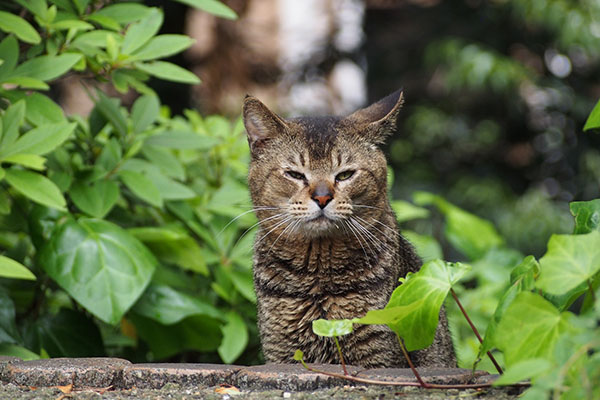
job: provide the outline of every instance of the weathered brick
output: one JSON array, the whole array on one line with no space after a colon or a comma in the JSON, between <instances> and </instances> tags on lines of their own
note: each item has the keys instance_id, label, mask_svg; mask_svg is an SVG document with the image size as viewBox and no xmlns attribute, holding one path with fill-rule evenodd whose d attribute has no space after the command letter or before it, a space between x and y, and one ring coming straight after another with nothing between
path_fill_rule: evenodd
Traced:
<instances>
[{"instance_id":1,"label":"weathered brick","mask_svg":"<svg viewBox=\"0 0 600 400\"><path fill-rule=\"evenodd\" d=\"M200 387L217 386L221 384L230 384L235 385L235 374L244 367L229 365L214 364L174 363L150 363L146 364L137 364L125 367L123 371L123 387L128 388L134 387L147 389L157 389L162 387L168 383L173 383L178 384L184 387Z\"/></svg>"}]
</instances>

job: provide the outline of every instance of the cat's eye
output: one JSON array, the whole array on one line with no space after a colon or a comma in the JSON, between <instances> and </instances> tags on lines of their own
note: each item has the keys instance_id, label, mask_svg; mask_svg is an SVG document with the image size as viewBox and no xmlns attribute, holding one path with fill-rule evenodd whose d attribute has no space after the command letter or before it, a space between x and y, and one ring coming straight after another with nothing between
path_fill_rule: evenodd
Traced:
<instances>
[{"instance_id":1,"label":"cat's eye","mask_svg":"<svg viewBox=\"0 0 600 400\"><path fill-rule=\"evenodd\" d=\"M294 179L299 180L306 180L306 179L305 175L299 172L295 171L285 171L286 175Z\"/></svg>"},{"instance_id":2,"label":"cat's eye","mask_svg":"<svg viewBox=\"0 0 600 400\"><path fill-rule=\"evenodd\" d=\"M340 172L340 173L336 175L335 179L337 180L335 181L344 181L350 178L354 175L355 171L351 170L347 170L347 171Z\"/></svg>"}]
</instances>

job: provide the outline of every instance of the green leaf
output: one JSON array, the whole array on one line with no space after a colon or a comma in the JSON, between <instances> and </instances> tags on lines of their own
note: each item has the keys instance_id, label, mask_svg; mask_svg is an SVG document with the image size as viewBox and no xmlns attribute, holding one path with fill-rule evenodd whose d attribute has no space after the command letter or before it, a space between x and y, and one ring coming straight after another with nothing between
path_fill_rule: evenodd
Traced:
<instances>
[{"instance_id":1,"label":"green leaf","mask_svg":"<svg viewBox=\"0 0 600 400\"><path fill-rule=\"evenodd\" d=\"M176 290L166 285L150 284L132 310L141 315L166 325L171 325L177 323L190 316L197 315L203 315L218 319L223 319L222 312L210 304L200 299L196 296L192 296Z\"/></svg>"},{"instance_id":2,"label":"green leaf","mask_svg":"<svg viewBox=\"0 0 600 400\"><path fill-rule=\"evenodd\" d=\"M94 29L94 26L84 21L76 19L64 19L66 20L61 20L50 24L49 27L56 30L67 30L72 29L76 31L82 30L85 31Z\"/></svg>"},{"instance_id":3,"label":"green leaf","mask_svg":"<svg viewBox=\"0 0 600 400\"><path fill-rule=\"evenodd\" d=\"M184 35L166 34L162 35L156 36L151 39L143 46L134 52L131 56L132 59L139 61L151 60L154 59L167 57L180 52L189 47L194 43L194 39Z\"/></svg>"},{"instance_id":4,"label":"green leaf","mask_svg":"<svg viewBox=\"0 0 600 400\"><path fill-rule=\"evenodd\" d=\"M48 314L44 315L38 322L37 326L42 348L47 351L50 357L97 357L105 355L101 334L93 319L81 312L64 308L61 308L57 315Z\"/></svg>"},{"instance_id":5,"label":"green leaf","mask_svg":"<svg viewBox=\"0 0 600 400\"><path fill-rule=\"evenodd\" d=\"M551 294L563 294L592 278L600 269L600 231L593 231L587 234L575 235L553 235L548 242L548 249L544 256L540 259L541 273L537 283L537 287Z\"/></svg>"},{"instance_id":6,"label":"green leaf","mask_svg":"<svg viewBox=\"0 0 600 400\"><path fill-rule=\"evenodd\" d=\"M116 204L119 194L119 187L116 182L108 180L99 180L90 185L81 182L77 183L70 188L69 193L72 200L79 209L91 216L99 218L103 218L112 208Z\"/></svg>"},{"instance_id":7,"label":"green leaf","mask_svg":"<svg viewBox=\"0 0 600 400\"><path fill-rule=\"evenodd\" d=\"M151 253L136 239L120 227L107 221L82 218L78 220L70 220L57 227L49 242L42 248L41 257L43 267L50 276L80 304L98 318L110 324L116 324L141 295L149 282L157 262Z\"/></svg>"},{"instance_id":8,"label":"green leaf","mask_svg":"<svg viewBox=\"0 0 600 400\"><path fill-rule=\"evenodd\" d=\"M81 54L71 53L65 53L60 55L54 56L49 55L36 57L28 60L21 64L13 71L12 76L23 76L38 79L44 81L52 80L62 75L68 71L79 61L82 56Z\"/></svg>"},{"instance_id":9,"label":"green leaf","mask_svg":"<svg viewBox=\"0 0 600 400\"><path fill-rule=\"evenodd\" d=\"M167 131L160 134L151 136L146 139L145 144L176 149L187 149L206 150L210 149L219 143L219 140L211 137L202 136L191 131Z\"/></svg>"},{"instance_id":10,"label":"green leaf","mask_svg":"<svg viewBox=\"0 0 600 400\"><path fill-rule=\"evenodd\" d=\"M106 48L107 39L110 35L118 45L122 40L120 35L114 32L103 30L98 29L93 31L84 33L77 36L70 45L83 49L81 50L86 49L91 46L91 47Z\"/></svg>"},{"instance_id":11,"label":"green leaf","mask_svg":"<svg viewBox=\"0 0 600 400\"><path fill-rule=\"evenodd\" d=\"M229 364L235 361L241 354L246 347L248 340L248 333L246 325L241 317L235 311L230 311L227 315L227 323L221 328L223 335L222 341L218 348L218 352L223 362Z\"/></svg>"},{"instance_id":12,"label":"green leaf","mask_svg":"<svg viewBox=\"0 0 600 400\"><path fill-rule=\"evenodd\" d=\"M199 78L193 73L173 63L162 61L156 61L148 63L136 63L134 64L136 68L153 76L166 80L183 83L193 84L197 84L201 82Z\"/></svg>"},{"instance_id":13,"label":"green leaf","mask_svg":"<svg viewBox=\"0 0 600 400\"><path fill-rule=\"evenodd\" d=\"M422 349L430 345L433 341L438 323L440 310L447 295L454 284L469 270L470 266L459 263L450 263L439 260L427 262L417 273L411 275L405 282L395 289L385 309L396 307L403 307L398 310L403 312L397 319L403 321L387 325L404 340L407 350L410 351ZM416 303L417 307L412 308Z\"/></svg>"},{"instance_id":14,"label":"green leaf","mask_svg":"<svg viewBox=\"0 0 600 400\"><path fill-rule=\"evenodd\" d=\"M10 185L19 192L30 199L40 204L61 210L65 210L66 202L61 192L55 184L47 178L39 174L29 171L13 169L7 169L5 179Z\"/></svg>"},{"instance_id":15,"label":"green leaf","mask_svg":"<svg viewBox=\"0 0 600 400\"><path fill-rule=\"evenodd\" d=\"M121 31L121 26L119 22L113 18L104 15L94 14L90 14L92 15L87 15L86 19L89 21L94 22L100 25L105 28L114 30L115 31Z\"/></svg>"},{"instance_id":16,"label":"green leaf","mask_svg":"<svg viewBox=\"0 0 600 400\"><path fill-rule=\"evenodd\" d=\"M592 129L600 128L600 100L599 100L589 115L583 128L583 131L586 131Z\"/></svg>"},{"instance_id":17,"label":"green leaf","mask_svg":"<svg viewBox=\"0 0 600 400\"><path fill-rule=\"evenodd\" d=\"M131 24L128 28L121 46L121 52L124 54L130 54L150 40L159 30L163 22L163 14L158 8L152 8L150 12L146 17L135 23Z\"/></svg>"},{"instance_id":18,"label":"green leaf","mask_svg":"<svg viewBox=\"0 0 600 400\"><path fill-rule=\"evenodd\" d=\"M495 338L496 347L504 353L506 365L510 367L521 361L534 358L540 358L551 360L554 349L559 336L563 333L572 329L570 325L571 313L567 312L560 313L552 304L537 294L529 292L521 292L515 298L504 314L498 326Z\"/></svg>"},{"instance_id":19,"label":"green leaf","mask_svg":"<svg viewBox=\"0 0 600 400\"><path fill-rule=\"evenodd\" d=\"M416 219L429 217L430 212L426 208L418 207L406 201L397 200L391 202L392 208L396 216L397 222L403 222Z\"/></svg>"},{"instance_id":20,"label":"green leaf","mask_svg":"<svg viewBox=\"0 0 600 400\"><path fill-rule=\"evenodd\" d=\"M140 133L147 129L156 119L159 114L160 108L160 103L157 96L149 95L145 95L140 97L134 102L131 113L131 117L134 133Z\"/></svg>"},{"instance_id":21,"label":"green leaf","mask_svg":"<svg viewBox=\"0 0 600 400\"><path fill-rule=\"evenodd\" d=\"M0 342L14 343L18 343L22 341L17 326L16 319L15 304L7 289L0 287Z\"/></svg>"},{"instance_id":22,"label":"green leaf","mask_svg":"<svg viewBox=\"0 0 600 400\"><path fill-rule=\"evenodd\" d=\"M167 177L158 170L151 170L146 175L159 191L164 200L179 200L190 199L198 196L195 192L184 185Z\"/></svg>"},{"instance_id":23,"label":"green leaf","mask_svg":"<svg viewBox=\"0 0 600 400\"><path fill-rule=\"evenodd\" d=\"M0 355L4 356L8 356L17 357L24 361L28 361L40 359L39 355L21 346L13 344L5 343L0 343Z\"/></svg>"},{"instance_id":24,"label":"green leaf","mask_svg":"<svg viewBox=\"0 0 600 400\"><path fill-rule=\"evenodd\" d=\"M181 269L190 270L208 276L209 272L203 255L198 243L183 230L174 228L164 227L147 227L143 228L133 228L129 230L132 235L141 241L160 259L178 265Z\"/></svg>"},{"instance_id":25,"label":"green leaf","mask_svg":"<svg viewBox=\"0 0 600 400\"><path fill-rule=\"evenodd\" d=\"M216 16L234 20L238 18L237 14L230 8L226 5L219 1L215 0L174 0L176 1L207 12Z\"/></svg>"},{"instance_id":26,"label":"green leaf","mask_svg":"<svg viewBox=\"0 0 600 400\"><path fill-rule=\"evenodd\" d=\"M71 134L76 127L76 123L66 123L62 123L42 125L29 131L23 135L16 141L12 145L0 150L0 158L4 158L11 155L18 154L28 154L43 155L53 150L65 141Z\"/></svg>"},{"instance_id":27,"label":"green leaf","mask_svg":"<svg viewBox=\"0 0 600 400\"><path fill-rule=\"evenodd\" d=\"M519 293L535 289L535 278L539 273L539 264L534 256L527 256L520 264L515 267L511 273L511 279L509 288L503 294L499 301L493 316L489 323L485 333L484 339L479 351L480 357L492 349L495 338L497 327L507 309Z\"/></svg>"},{"instance_id":28,"label":"green leaf","mask_svg":"<svg viewBox=\"0 0 600 400\"><path fill-rule=\"evenodd\" d=\"M233 284L237 291L241 293L246 299L253 303L257 303L256 295L254 289L252 271L248 271L230 270L229 276Z\"/></svg>"},{"instance_id":29,"label":"green leaf","mask_svg":"<svg viewBox=\"0 0 600 400\"><path fill-rule=\"evenodd\" d=\"M30 11L41 19L46 20L47 9L47 5L45 0L14 0L18 3Z\"/></svg>"},{"instance_id":30,"label":"green leaf","mask_svg":"<svg viewBox=\"0 0 600 400\"><path fill-rule=\"evenodd\" d=\"M152 9L144 5L130 2L122 3L109 5L100 9L94 14L110 18L121 24L125 24L140 20L146 17L150 13Z\"/></svg>"},{"instance_id":31,"label":"green leaf","mask_svg":"<svg viewBox=\"0 0 600 400\"><path fill-rule=\"evenodd\" d=\"M594 230L600 230L600 199L596 199L591 201L573 202L570 203L570 209L571 213L575 218L575 227L574 234L583 234L588 233Z\"/></svg>"},{"instance_id":32,"label":"green leaf","mask_svg":"<svg viewBox=\"0 0 600 400\"><path fill-rule=\"evenodd\" d=\"M406 238L414 247L419 257L425 262L443 258L443 253L440 245L434 237L427 235L421 235L417 233L412 231L407 231L402 231L402 236Z\"/></svg>"},{"instance_id":33,"label":"green leaf","mask_svg":"<svg viewBox=\"0 0 600 400\"><path fill-rule=\"evenodd\" d=\"M36 280L35 275L26 267L20 263L10 258L0 255L0 277L16 279L32 280Z\"/></svg>"},{"instance_id":34,"label":"green leaf","mask_svg":"<svg viewBox=\"0 0 600 400\"><path fill-rule=\"evenodd\" d=\"M157 207L162 207L163 201L161 194L157 187L144 175L137 172L125 170L120 170L119 175L124 184L138 197Z\"/></svg>"},{"instance_id":35,"label":"green leaf","mask_svg":"<svg viewBox=\"0 0 600 400\"><path fill-rule=\"evenodd\" d=\"M313 321L312 322L312 329L315 334L320 336L329 337L336 337L346 335L353 332L353 321L348 319L338 320L332 320L318 319Z\"/></svg>"},{"instance_id":36,"label":"green leaf","mask_svg":"<svg viewBox=\"0 0 600 400\"><path fill-rule=\"evenodd\" d=\"M34 125L39 126L52 123L58 123L65 122L65 117L61 107L56 104L56 103L46 96L39 93L33 93L25 98L26 106L26 119Z\"/></svg>"},{"instance_id":37,"label":"green leaf","mask_svg":"<svg viewBox=\"0 0 600 400\"><path fill-rule=\"evenodd\" d=\"M445 215L446 219L445 235L450 243L458 250L465 255L471 260L476 260L486 254L491 248L503 246L504 241L491 223L461 209L451 204L441 197L425 192L418 192L414 194L415 203L422 205L428 205L433 204Z\"/></svg>"},{"instance_id":38,"label":"green leaf","mask_svg":"<svg viewBox=\"0 0 600 400\"><path fill-rule=\"evenodd\" d=\"M0 59L4 62L0 66L0 81L3 81L5 77L9 76L14 69L17 64L19 56L19 46L17 41L14 36L10 35L3 39L0 43Z\"/></svg>"},{"instance_id":39,"label":"green leaf","mask_svg":"<svg viewBox=\"0 0 600 400\"><path fill-rule=\"evenodd\" d=\"M10 77L3 80L3 83L9 84L13 84L22 88L31 89L43 90L47 90L50 88L47 84L42 81L38 79L27 77Z\"/></svg>"},{"instance_id":40,"label":"green leaf","mask_svg":"<svg viewBox=\"0 0 600 400\"><path fill-rule=\"evenodd\" d=\"M304 353L300 350L299 349L295 351L293 358L296 361L302 361L303 359Z\"/></svg>"},{"instance_id":41,"label":"green leaf","mask_svg":"<svg viewBox=\"0 0 600 400\"><path fill-rule=\"evenodd\" d=\"M35 29L24 19L16 15L4 11L0 11L0 30L10 33L14 33L19 39L27 43L33 44L37 44L41 42L41 38Z\"/></svg>"},{"instance_id":42,"label":"green leaf","mask_svg":"<svg viewBox=\"0 0 600 400\"><path fill-rule=\"evenodd\" d=\"M121 160L122 156L122 151L119 143L117 139L113 137L106 144L100 154L96 162L96 165L104 169L104 171L109 172L113 171L117 166Z\"/></svg>"},{"instance_id":43,"label":"green leaf","mask_svg":"<svg viewBox=\"0 0 600 400\"><path fill-rule=\"evenodd\" d=\"M144 144L141 151L145 158L146 158L153 164L160 169L161 172L170 177L180 180L186 180L186 175L185 168L176 156L168 149Z\"/></svg>"},{"instance_id":44,"label":"green leaf","mask_svg":"<svg viewBox=\"0 0 600 400\"><path fill-rule=\"evenodd\" d=\"M19 133L19 129L23 122L25 115L26 106L25 101L19 100L6 109L2 118L2 133L0 143L0 152L5 148L12 145L18 137Z\"/></svg>"},{"instance_id":45,"label":"green leaf","mask_svg":"<svg viewBox=\"0 0 600 400\"><path fill-rule=\"evenodd\" d=\"M127 132L127 122L125 117L121 111L119 105L119 99L113 99L108 97L102 92L99 91L97 92L99 99L96 103L96 106L99 111L111 124L114 128L120 135L125 136Z\"/></svg>"},{"instance_id":46,"label":"green leaf","mask_svg":"<svg viewBox=\"0 0 600 400\"><path fill-rule=\"evenodd\" d=\"M522 381L527 380L542 374L552 368L553 366L551 362L542 358L533 358L531 359L527 359L514 364L507 370L496 380L493 383L494 386L511 385Z\"/></svg>"},{"instance_id":47,"label":"green leaf","mask_svg":"<svg viewBox=\"0 0 600 400\"><path fill-rule=\"evenodd\" d=\"M136 327L137 333L148 345L153 354L154 358L158 360L169 357L186 350L192 350L205 352L216 350L221 342L222 337L220 320L205 316L191 316L176 324L172 325L166 326L137 314L131 313L130 318Z\"/></svg>"}]
</instances>

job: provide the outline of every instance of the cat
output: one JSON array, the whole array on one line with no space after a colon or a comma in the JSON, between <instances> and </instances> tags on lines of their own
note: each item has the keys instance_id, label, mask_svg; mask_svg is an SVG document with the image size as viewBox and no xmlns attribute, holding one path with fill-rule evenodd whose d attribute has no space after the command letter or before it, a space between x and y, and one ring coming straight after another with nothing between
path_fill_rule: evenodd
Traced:
<instances>
[{"instance_id":1,"label":"cat","mask_svg":"<svg viewBox=\"0 0 600 400\"><path fill-rule=\"evenodd\" d=\"M403 102L403 92L399 90L375 103L346 117L304 117L283 119L271 111L255 97L247 96L243 106L243 118L251 153L248 182L254 209L259 221L259 229L255 239L253 263L259 330L263 352L267 362L289 363L298 348L304 352L306 361L317 363L341 363L333 338L319 337L312 332L312 321L320 318L335 319L362 317L368 310L384 308L400 277L418 270L421 264L412 247L398 232L396 221L387 196L387 161L380 147L395 128L397 117ZM367 368L408 366L395 335L388 327L380 325L356 325L353 333L339 338L346 363ZM415 366L456 367L456 362L446 318L442 311L434 343L429 348L410 353Z\"/></svg>"}]
</instances>

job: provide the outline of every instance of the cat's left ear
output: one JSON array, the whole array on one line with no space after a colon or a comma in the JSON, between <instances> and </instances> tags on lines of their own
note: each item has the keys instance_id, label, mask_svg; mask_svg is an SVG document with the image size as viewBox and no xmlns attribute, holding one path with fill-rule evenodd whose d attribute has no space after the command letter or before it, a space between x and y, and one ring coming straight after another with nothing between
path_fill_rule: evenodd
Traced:
<instances>
[{"instance_id":1,"label":"cat's left ear","mask_svg":"<svg viewBox=\"0 0 600 400\"><path fill-rule=\"evenodd\" d=\"M365 108L361 109L346 117L348 121L360 127L362 126L363 134L374 144L383 144L388 136L393 133L396 128L398 114L404 102L403 93L402 88L387 96L373 104Z\"/></svg>"},{"instance_id":2,"label":"cat's left ear","mask_svg":"<svg viewBox=\"0 0 600 400\"><path fill-rule=\"evenodd\" d=\"M278 134L286 130L287 124L276 114L270 110L261 102L257 98L247 95L243 104L243 121L247 132L249 144L252 152L254 152L264 143Z\"/></svg>"}]
</instances>

